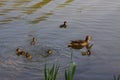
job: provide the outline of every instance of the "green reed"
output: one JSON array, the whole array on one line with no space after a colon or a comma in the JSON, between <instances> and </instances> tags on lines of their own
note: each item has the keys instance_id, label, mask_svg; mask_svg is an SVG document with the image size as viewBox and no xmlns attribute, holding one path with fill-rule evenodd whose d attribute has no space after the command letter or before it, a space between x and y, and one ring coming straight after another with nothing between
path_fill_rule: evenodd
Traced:
<instances>
[{"instance_id":1,"label":"green reed","mask_svg":"<svg viewBox=\"0 0 120 80\"><path fill-rule=\"evenodd\" d=\"M74 62L73 61L72 66L69 67L68 70L65 70L65 80L74 80L74 76L76 69L76 63Z\"/></svg>"},{"instance_id":2,"label":"green reed","mask_svg":"<svg viewBox=\"0 0 120 80\"><path fill-rule=\"evenodd\" d=\"M47 68L45 64L44 69L44 80L56 80L57 75L59 70L59 65L55 65L57 66L53 65L52 68Z\"/></svg>"},{"instance_id":3,"label":"green reed","mask_svg":"<svg viewBox=\"0 0 120 80\"><path fill-rule=\"evenodd\" d=\"M112 80L120 80L120 75L116 76L114 74L113 78L115 79Z\"/></svg>"}]
</instances>

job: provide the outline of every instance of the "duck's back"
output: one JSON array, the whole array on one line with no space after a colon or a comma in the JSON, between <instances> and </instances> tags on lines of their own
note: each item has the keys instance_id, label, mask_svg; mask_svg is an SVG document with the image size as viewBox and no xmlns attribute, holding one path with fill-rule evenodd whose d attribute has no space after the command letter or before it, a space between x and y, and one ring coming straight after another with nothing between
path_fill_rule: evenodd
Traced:
<instances>
[{"instance_id":1,"label":"duck's back","mask_svg":"<svg viewBox=\"0 0 120 80\"><path fill-rule=\"evenodd\" d=\"M82 43L86 41L83 40L73 40L75 41L71 41L71 43Z\"/></svg>"}]
</instances>

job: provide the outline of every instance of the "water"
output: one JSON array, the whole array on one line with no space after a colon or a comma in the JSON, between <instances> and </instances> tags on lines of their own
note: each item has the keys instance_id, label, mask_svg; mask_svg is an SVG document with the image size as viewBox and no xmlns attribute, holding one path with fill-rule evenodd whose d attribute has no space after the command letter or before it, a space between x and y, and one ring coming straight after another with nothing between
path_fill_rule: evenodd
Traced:
<instances>
[{"instance_id":1,"label":"water","mask_svg":"<svg viewBox=\"0 0 120 80\"><path fill-rule=\"evenodd\" d=\"M68 66L70 62L70 57L71 49L67 48L68 43L72 40L79 39L84 39L87 34L92 35L93 39L94 45L92 49L92 56L82 56L79 50L72 50L74 54L73 56L73 60L77 65L77 69L75 75L75 80L112 80L114 75L120 74L120 57L119 59L120 53L120 25L120 1L118 0L81 0L0 0L0 80L44 80L43 68L44 70L44 64L46 64L50 67L53 63L61 65L60 72L59 76L60 80L64 80L64 76L63 72ZM26 60L26 58L21 56L19 58L16 54L16 49L18 47L29 52L33 55L33 59L30 61ZM47 49L53 49L53 54L48 57L40 56L45 53ZM68 28L64 29L59 29L59 25L63 23L64 21L67 21ZM37 40L37 44L33 46L30 45L30 41L34 36Z\"/></svg>"}]
</instances>

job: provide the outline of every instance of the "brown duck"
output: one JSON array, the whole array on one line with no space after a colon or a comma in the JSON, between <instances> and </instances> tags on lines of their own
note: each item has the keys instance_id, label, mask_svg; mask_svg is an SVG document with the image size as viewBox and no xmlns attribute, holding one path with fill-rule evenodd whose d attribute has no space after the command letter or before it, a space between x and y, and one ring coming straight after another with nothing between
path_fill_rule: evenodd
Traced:
<instances>
[{"instance_id":1,"label":"brown duck","mask_svg":"<svg viewBox=\"0 0 120 80\"><path fill-rule=\"evenodd\" d=\"M27 52L26 51L25 56L28 60L31 60L32 59L32 55Z\"/></svg>"},{"instance_id":2,"label":"brown duck","mask_svg":"<svg viewBox=\"0 0 120 80\"><path fill-rule=\"evenodd\" d=\"M47 53L48 55L52 54L52 50L48 49Z\"/></svg>"},{"instance_id":3,"label":"brown duck","mask_svg":"<svg viewBox=\"0 0 120 80\"><path fill-rule=\"evenodd\" d=\"M87 35L85 40L76 40L72 41L68 44L68 48L69 47L76 49L82 49L83 47L87 47L85 48L89 49L93 46L91 45L90 47L90 42L92 38L90 35Z\"/></svg>"},{"instance_id":4,"label":"brown duck","mask_svg":"<svg viewBox=\"0 0 120 80\"><path fill-rule=\"evenodd\" d=\"M32 58L32 55L29 53L25 51L21 51L20 48L17 48L16 51L17 51L17 55L20 56L20 55L24 56L29 60L33 59Z\"/></svg>"},{"instance_id":5,"label":"brown duck","mask_svg":"<svg viewBox=\"0 0 120 80\"><path fill-rule=\"evenodd\" d=\"M22 52L19 47L18 49L17 47L16 52L18 53L15 53L19 56L23 54L23 50Z\"/></svg>"},{"instance_id":6,"label":"brown duck","mask_svg":"<svg viewBox=\"0 0 120 80\"><path fill-rule=\"evenodd\" d=\"M51 49L49 49L45 52L47 53L42 55L43 57L47 57L51 55L53 52Z\"/></svg>"}]
</instances>

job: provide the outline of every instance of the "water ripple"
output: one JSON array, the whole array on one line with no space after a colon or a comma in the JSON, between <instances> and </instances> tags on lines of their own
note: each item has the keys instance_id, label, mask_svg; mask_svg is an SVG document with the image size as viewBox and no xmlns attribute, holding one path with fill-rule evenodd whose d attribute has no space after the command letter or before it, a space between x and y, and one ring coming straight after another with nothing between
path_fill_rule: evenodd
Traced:
<instances>
[{"instance_id":1,"label":"water ripple","mask_svg":"<svg viewBox=\"0 0 120 80\"><path fill-rule=\"evenodd\" d=\"M31 6L29 6L30 10L29 8L25 13L31 15L29 14L34 14L32 13L36 12L36 10L40 9L44 6L52 1L53 0L44 0L41 2L39 2Z\"/></svg>"}]
</instances>

